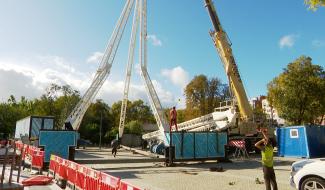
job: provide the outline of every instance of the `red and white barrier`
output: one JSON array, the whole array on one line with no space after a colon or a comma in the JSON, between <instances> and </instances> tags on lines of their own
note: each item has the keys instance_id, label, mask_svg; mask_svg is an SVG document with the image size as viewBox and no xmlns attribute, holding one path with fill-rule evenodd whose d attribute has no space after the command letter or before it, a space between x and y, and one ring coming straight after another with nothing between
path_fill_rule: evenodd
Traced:
<instances>
[{"instance_id":1,"label":"red and white barrier","mask_svg":"<svg viewBox=\"0 0 325 190\"><path fill-rule=\"evenodd\" d=\"M70 189L74 189L76 181L77 170L78 168L78 164L71 161L68 161L67 172L67 187Z\"/></svg>"},{"instance_id":2,"label":"red and white barrier","mask_svg":"<svg viewBox=\"0 0 325 190\"><path fill-rule=\"evenodd\" d=\"M44 151L34 150L32 155L31 157L31 161L32 167L38 168L39 170L43 168L44 158Z\"/></svg>"},{"instance_id":3,"label":"red and white barrier","mask_svg":"<svg viewBox=\"0 0 325 190\"><path fill-rule=\"evenodd\" d=\"M40 170L43 168L44 160L44 151L43 151L39 148L29 145L23 144L23 143L19 141L15 141L15 145L18 151L20 151L22 160L25 160L25 162L27 158L29 162L30 161L32 167L36 168Z\"/></svg>"},{"instance_id":4,"label":"red and white barrier","mask_svg":"<svg viewBox=\"0 0 325 190\"><path fill-rule=\"evenodd\" d=\"M95 170L68 160L59 157L54 155L51 155L49 171L51 171L58 180L67 180L67 188L71 189L82 190L142 190L142 189L120 179L120 178L104 173Z\"/></svg>"},{"instance_id":5,"label":"red and white barrier","mask_svg":"<svg viewBox=\"0 0 325 190\"><path fill-rule=\"evenodd\" d=\"M120 178L116 177L110 175L105 173L101 173L100 190L119 190L120 184Z\"/></svg>"},{"instance_id":6,"label":"red and white barrier","mask_svg":"<svg viewBox=\"0 0 325 190\"><path fill-rule=\"evenodd\" d=\"M238 148L245 148L245 141L243 140L233 140L229 141L229 146L232 146Z\"/></svg>"},{"instance_id":7,"label":"red and white barrier","mask_svg":"<svg viewBox=\"0 0 325 190\"><path fill-rule=\"evenodd\" d=\"M87 168L89 169L87 169L85 185L84 189L87 190L98 190L100 185L100 172L92 169Z\"/></svg>"},{"instance_id":8,"label":"red and white barrier","mask_svg":"<svg viewBox=\"0 0 325 190\"><path fill-rule=\"evenodd\" d=\"M120 189L118 190L141 190L141 188L135 186L128 183L124 181L121 181L120 184Z\"/></svg>"},{"instance_id":9,"label":"red and white barrier","mask_svg":"<svg viewBox=\"0 0 325 190\"><path fill-rule=\"evenodd\" d=\"M76 189L83 190L85 185L85 179L87 171L87 167L80 165L78 165L76 175L76 181L75 185Z\"/></svg>"},{"instance_id":10,"label":"red and white barrier","mask_svg":"<svg viewBox=\"0 0 325 190\"><path fill-rule=\"evenodd\" d=\"M57 157L57 162L58 160L59 165L57 173L56 178L60 180L66 180L67 178L67 160L63 159L64 158Z\"/></svg>"},{"instance_id":11,"label":"red and white barrier","mask_svg":"<svg viewBox=\"0 0 325 190\"><path fill-rule=\"evenodd\" d=\"M51 155L50 157L50 161L49 166L48 176L55 177L55 173L57 172L58 168L58 163L56 161L56 157L55 155Z\"/></svg>"},{"instance_id":12,"label":"red and white barrier","mask_svg":"<svg viewBox=\"0 0 325 190\"><path fill-rule=\"evenodd\" d=\"M50 159L49 168L49 175L59 180L67 180L67 187L71 189L84 190L142 190L142 189L120 179L120 178L104 173L95 170L78 164L74 162L67 160L55 155L51 155ZM29 159L31 163L31 166L42 170L44 161L44 152L39 148L29 145L23 144L22 142L16 141L15 144L17 148L21 153L23 159Z\"/></svg>"}]
</instances>

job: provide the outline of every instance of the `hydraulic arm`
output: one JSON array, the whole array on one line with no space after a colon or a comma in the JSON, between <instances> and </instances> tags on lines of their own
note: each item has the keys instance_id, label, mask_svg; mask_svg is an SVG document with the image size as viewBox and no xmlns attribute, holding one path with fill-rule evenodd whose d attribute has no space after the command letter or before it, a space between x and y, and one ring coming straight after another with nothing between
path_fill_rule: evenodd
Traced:
<instances>
[{"instance_id":1,"label":"hydraulic arm","mask_svg":"<svg viewBox=\"0 0 325 190\"><path fill-rule=\"evenodd\" d=\"M250 106L243 84L239 73L238 68L233 55L230 41L228 40L226 32L223 29L221 25L214 6L211 0L205 0L205 5L209 13L212 23L214 27L214 31L211 31L210 34L217 50L220 58L222 62L227 76L229 81L229 85L232 93L236 98L241 116L244 119L248 119L252 118L253 114L252 109Z\"/></svg>"}]
</instances>

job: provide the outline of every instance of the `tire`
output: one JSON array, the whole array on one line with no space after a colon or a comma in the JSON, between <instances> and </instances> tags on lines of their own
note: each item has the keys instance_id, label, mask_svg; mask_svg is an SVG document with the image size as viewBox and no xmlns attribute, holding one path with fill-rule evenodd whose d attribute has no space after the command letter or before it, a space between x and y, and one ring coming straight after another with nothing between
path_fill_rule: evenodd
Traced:
<instances>
[{"instance_id":1,"label":"tire","mask_svg":"<svg viewBox=\"0 0 325 190\"><path fill-rule=\"evenodd\" d=\"M323 179L316 177L307 177L309 178L304 179L301 184L299 190L309 190L314 188L318 190L323 190L321 189L325 190L325 181Z\"/></svg>"}]
</instances>

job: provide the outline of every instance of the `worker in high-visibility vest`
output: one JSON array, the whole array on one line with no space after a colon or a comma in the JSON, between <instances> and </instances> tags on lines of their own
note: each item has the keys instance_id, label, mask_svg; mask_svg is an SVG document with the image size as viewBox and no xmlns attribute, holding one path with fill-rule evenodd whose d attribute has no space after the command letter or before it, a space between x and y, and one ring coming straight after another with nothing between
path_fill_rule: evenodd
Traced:
<instances>
[{"instance_id":1,"label":"worker in high-visibility vest","mask_svg":"<svg viewBox=\"0 0 325 190\"><path fill-rule=\"evenodd\" d=\"M178 131L177 124L177 112L175 106L170 110L170 132L172 129L172 127L174 124L176 131Z\"/></svg>"},{"instance_id":2,"label":"worker in high-visibility vest","mask_svg":"<svg viewBox=\"0 0 325 190\"><path fill-rule=\"evenodd\" d=\"M262 160L262 162L264 177L266 188L266 190L271 190L271 184L273 190L277 190L277 184L274 170L273 165L273 148L272 143L267 134L267 129L262 129L260 130L264 138L256 143L255 146L256 147L261 150Z\"/></svg>"}]
</instances>

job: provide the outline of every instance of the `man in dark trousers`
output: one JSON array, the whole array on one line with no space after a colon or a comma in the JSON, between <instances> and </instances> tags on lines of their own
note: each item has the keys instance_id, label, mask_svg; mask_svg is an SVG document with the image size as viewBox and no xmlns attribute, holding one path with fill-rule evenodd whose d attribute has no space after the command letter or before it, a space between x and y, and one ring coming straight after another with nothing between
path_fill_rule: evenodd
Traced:
<instances>
[{"instance_id":1,"label":"man in dark trousers","mask_svg":"<svg viewBox=\"0 0 325 190\"><path fill-rule=\"evenodd\" d=\"M273 190L277 190L278 189L277 186L275 174L273 166L273 147L271 142L267 135L267 130L265 129L260 131L262 132L264 138L256 143L255 146L261 150L262 160L262 162L264 177L266 188L266 190L271 190L271 184L273 189Z\"/></svg>"},{"instance_id":2,"label":"man in dark trousers","mask_svg":"<svg viewBox=\"0 0 325 190\"><path fill-rule=\"evenodd\" d=\"M178 132L177 123L177 112L175 106L171 109L173 110L170 110L170 130L172 130L172 126L175 125L176 132L177 130Z\"/></svg>"},{"instance_id":3,"label":"man in dark trousers","mask_svg":"<svg viewBox=\"0 0 325 190\"><path fill-rule=\"evenodd\" d=\"M112 153L113 156L116 157L117 149L119 145L119 141L116 139L115 139L111 141Z\"/></svg>"}]
</instances>

